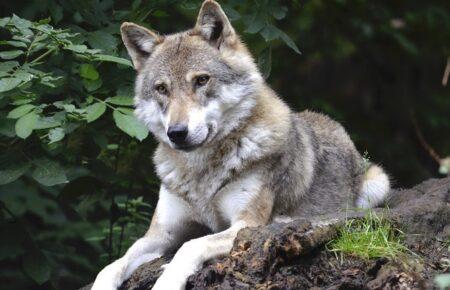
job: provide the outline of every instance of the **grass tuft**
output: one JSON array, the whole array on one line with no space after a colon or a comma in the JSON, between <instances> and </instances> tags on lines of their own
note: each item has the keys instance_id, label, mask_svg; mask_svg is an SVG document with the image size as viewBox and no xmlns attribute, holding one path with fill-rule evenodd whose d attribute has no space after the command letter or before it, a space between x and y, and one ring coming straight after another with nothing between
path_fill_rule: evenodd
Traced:
<instances>
[{"instance_id":1,"label":"grass tuft","mask_svg":"<svg viewBox=\"0 0 450 290\"><path fill-rule=\"evenodd\" d=\"M328 250L340 256L342 261L343 255L353 256L365 259L379 258L384 257L392 259L396 259L403 256L409 250L402 242L404 234L400 230L395 228L388 220L378 216L373 211L369 211L365 217L361 219L357 219L347 220L341 229L339 230L338 237L330 242L327 246Z\"/></svg>"}]
</instances>

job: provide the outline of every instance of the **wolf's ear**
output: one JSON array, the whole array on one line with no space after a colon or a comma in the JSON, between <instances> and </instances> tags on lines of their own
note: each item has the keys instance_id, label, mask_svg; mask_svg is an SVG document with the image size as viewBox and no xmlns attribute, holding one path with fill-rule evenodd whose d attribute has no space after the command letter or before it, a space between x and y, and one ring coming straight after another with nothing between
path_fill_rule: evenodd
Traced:
<instances>
[{"instance_id":1,"label":"wolf's ear","mask_svg":"<svg viewBox=\"0 0 450 290\"><path fill-rule=\"evenodd\" d=\"M218 48L223 44L228 45L232 45L236 39L236 35L234 30L229 20L219 4L212 0L204 1L200 10L194 30L202 35L203 38L208 41L214 46Z\"/></svg>"},{"instance_id":2,"label":"wolf's ear","mask_svg":"<svg viewBox=\"0 0 450 290\"><path fill-rule=\"evenodd\" d=\"M160 36L144 27L137 25L133 23L124 22L121 26L121 33L122 39L132 60L134 66L136 70L140 69L145 61L151 54L156 46L163 41L163 37Z\"/></svg>"}]
</instances>

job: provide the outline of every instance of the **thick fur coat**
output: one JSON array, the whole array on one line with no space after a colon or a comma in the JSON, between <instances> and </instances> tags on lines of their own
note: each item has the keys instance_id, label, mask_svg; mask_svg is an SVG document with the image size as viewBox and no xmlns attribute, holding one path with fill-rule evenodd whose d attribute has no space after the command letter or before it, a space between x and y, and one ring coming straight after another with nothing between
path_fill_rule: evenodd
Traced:
<instances>
[{"instance_id":1,"label":"thick fur coat","mask_svg":"<svg viewBox=\"0 0 450 290\"><path fill-rule=\"evenodd\" d=\"M324 115L311 112L293 113L263 80L251 55L236 33L219 5L213 1L204 1L194 28L177 34L161 36L143 27L130 23L122 24L122 37L137 71L135 105L136 116L147 126L160 143L153 158L161 181L160 197L148 233L131 247L124 256L102 270L94 283L93 290L115 290L141 264L178 249L175 256L156 283L153 289L183 289L187 278L197 270L206 260L228 252L238 231L244 227L264 225L273 221L300 216L309 217L344 210L353 207L372 207L380 203L389 191L389 179L380 167L369 163L362 158L342 126Z\"/></svg>"}]
</instances>

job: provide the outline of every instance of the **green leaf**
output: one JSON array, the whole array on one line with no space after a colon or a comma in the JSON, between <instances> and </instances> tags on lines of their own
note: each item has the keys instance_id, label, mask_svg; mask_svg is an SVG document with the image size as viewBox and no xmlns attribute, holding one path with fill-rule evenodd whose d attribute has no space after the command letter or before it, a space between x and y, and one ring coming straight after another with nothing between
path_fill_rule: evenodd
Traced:
<instances>
[{"instance_id":1,"label":"green leaf","mask_svg":"<svg viewBox=\"0 0 450 290\"><path fill-rule=\"evenodd\" d=\"M104 52L108 53L112 53L116 48L118 44L118 42L116 38L110 33L102 30L92 32L88 34L87 40L90 46L94 48L100 49Z\"/></svg>"},{"instance_id":2,"label":"green leaf","mask_svg":"<svg viewBox=\"0 0 450 290\"><path fill-rule=\"evenodd\" d=\"M34 280L37 284L41 285L50 279L50 268L47 260L43 254L37 249L35 249L32 251L27 253L23 258L22 265L25 272L28 276Z\"/></svg>"},{"instance_id":3,"label":"green leaf","mask_svg":"<svg viewBox=\"0 0 450 290\"><path fill-rule=\"evenodd\" d=\"M31 164L28 162L17 162L12 164L8 164L7 166L2 165L2 169L0 169L0 185L3 185L12 182L16 180L21 176L30 168Z\"/></svg>"},{"instance_id":4,"label":"green leaf","mask_svg":"<svg viewBox=\"0 0 450 290\"><path fill-rule=\"evenodd\" d=\"M80 67L79 72L80 76L86 79L92 80L96 80L99 78L99 74L95 67L91 64L82 64Z\"/></svg>"},{"instance_id":5,"label":"green leaf","mask_svg":"<svg viewBox=\"0 0 450 290\"><path fill-rule=\"evenodd\" d=\"M16 136L15 129L15 120L5 118L4 116L0 117L0 134L11 138Z\"/></svg>"},{"instance_id":6,"label":"green leaf","mask_svg":"<svg viewBox=\"0 0 450 290\"><path fill-rule=\"evenodd\" d=\"M56 88L57 86L61 86L63 77L61 76L57 77L53 77L53 76L46 75L39 80L41 84L52 88Z\"/></svg>"},{"instance_id":7,"label":"green leaf","mask_svg":"<svg viewBox=\"0 0 450 290\"><path fill-rule=\"evenodd\" d=\"M270 45L269 47L268 47L262 51L258 58L258 65L264 78L267 79L269 76L271 71L272 57L272 53Z\"/></svg>"},{"instance_id":8,"label":"green leaf","mask_svg":"<svg viewBox=\"0 0 450 290\"><path fill-rule=\"evenodd\" d=\"M280 30L280 36L283 41L292 49L296 52L296 53L301 54L300 50L294 42L287 34Z\"/></svg>"},{"instance_id":9,"label":"green leaf","mask_svg":"<svg viewBox=\"0 0 450 290\"><path fill-rule=\"evenodd\" d=\"M101 78L96 79L98 80L94 80L84 79L82 81L83 85L86 89L89 93L90 92L94 91L98 89L102 86L103 82Z\"/></svg>"},{"instance_id":10,"label":"green leaf","mask_svg":"<svg viewBox=\"0 0 450 290\"><path fill-rule=\"evenodd\" d=\"M38 115L33 111L18 119L15 125L15 129L16 133L17 136L23 139L26 139L32 132L35 127L36 124L38 119Z\"/></svg>"},{"instance_id":11,"label":"green leaf","mask_svg":"<svg viewBox=\"0 0 450 290\"><path fill-rule=\"evenodd\" d=\"M34 77L34 75L24 70L20 70L19 68L13 75L14 77L19 79L24 82L26 82L31 81Z\"/></svg>"},{"instance_id":12,"label":"green leaf","mask_svg":"<svg viewBox=\"0 0 450 290\"><path fill-rule=\"evenodd\" d=\"M4 27L9 23L11 18L9 17L3 17L5 18L0 18L0 27Z\"/></svg>"},{"instance_id":13,"label":"green leaf","mask_svg":"<svg viewBox=\"0 0 450 290\"><path fill-rule=\"evenodd\" d=\"M221 4L224 11L228 17L230 21L235 21L240 19L241 17L240 13L236 10L234 9L229 5L227 5Z\"/></svg>"},{"instance_id":14,"label":"green leaf","mask_svg":"<svg viewBox=\"0 0 450 290\"><path fill-rule=\"evenodd\" d=\"M272 15L273 15L275 19L280 20L284 18L285 18L286 15L288 10L287 7L283 6L276 6L278 7L274 7L274 9L272 11Z\"/></svg>"},{"instance_id":15,"label":"green leaf","mask_svg":"<svg viewBox=\"0 0 450 290\"><path fill-rule=\"evenodd\" d=\"M23 116L28 113L35 108L35 105L30 104L27 104L17 107L8 113L7 118L13 119L17 119Z\"/></svg>"},{"instance_id":16,"label":"green leaf","mask_svg":"<svg viewBox=\"0 0 450 290\"><path fill-rule=\"evenodd\" d=\"M40 183L46 186L53 186L58 184L67 183L68 181L66 174L63 167L57 162L53 160L46 158L34 159L33 162L36 167L32 174L33 178Z\"/></svg>"},{"instance_id":17,"label":"green leaf","mask_svg":"<svg viewBox=\"0 0 450 290\"><path fill-rule=\"evenodd\" d=\"M265 23L264 21L265 17L262 12L260 7L252 16L244 18L244 22L246 26L245 32L249 33L254 34L258 32L264 27Z\"/></svg>"},{"instance_id":18,"label":"green leaf","mask_svg":"<svg viewBox=\"0 0 450 290\"><path fill-rule=\"evenodd\" d=\"M99 118L99 117L103 115L106 110L106 105L102 102L98 102L86 107L86 119L88 123L92 122Z\"/></svg>"},{"instance_id":19,"label":"green leaf","mask_svg":"<svg viewBox=\"0 0 450 290\"><path fill-rule=\"evenodd\" d=\"M93 103L94 99L95 98L91 95L89 95L88 97L87 95L86 102L88 104L89 104Z\"/></svg>"},{"instance_id":20,"label":"green leaf","mask_svg":"<svg viewBox=\"0 0 450 290\"><path fill-rule=\"evenodd\" d=\"M3 92L9 91L17 87L22 81L18 78L2 78L4 79L0 79L0 93Z\"/></svg>"},{"instance_id":21,"label":"green leaf","mask_svg":"<svg viewBox=\"0 0 450 290\"><path fill-rule=\"evenodd\" d=\"M20 41L16 41L12 40L10 41L0 41L0 45L9 45L15 47L23 48L27 48L27 47L26 43Z\"/></svg>"},{"instance_id":22,"label":"green leaf","mask_svg":"<svg viewBox=\"0 0 450 290\"><path fill-rule=\"evenodd\" d=\"M280 35L280 30L276 27L275 26L270 24L270 25L265 26L263 30L260 32L266 41L270 41L275 39L279 37Z\"/></svg>"},{"instance_id":23,"label":"green leaf","mask_svg":"<svg viewBox=\"0 0 450 290\"><path fill-rule=\"evenodd\" d=\"M34 101L35 100L34 96L33 98L29 98L25 96L17 96L17 98L10 104L18 106L21 105L28 104Z\"/></svg>"},{"instance_id":24,"label":"green leaf","mask_svg":"<svg viewBox=\"0 0 450 290\"><path fill-rule=\"evenodd\" d=\"M63 104L62 107L66 112L71 113L75 111L76 109L75 105L71 104Z\"/></svg>"},{"instance_id":25,"label":"green leaf","mask_svg":"<svg viewBox=\"0 0 450 290\"><path fill-rule=\"evenodd\" d=\"M55 117L39 117L37 122L35 126L35 129L47 129L56 127L61 125L61 121L55 119Z\"/></svg>"},{"instance_id":26,"label":"green leaf","mask_svg":"<svg viewBox=\"0 0 450 290\"><path fill-rule=\"evenodd\" d=\"M141 123L132 115L127 115L115 110L113 113L114 120L117 127L129 135L136 138L141 141L147 137L148 135L148 129Z\"/></svg>"},{"instance_id":27,"label":"green leaf","mask_svg":"<svg viewBox=\"0 0 450 290\"><path fill-rule=\"evenodd\" d=\"M133 86L122 85L117 89L116 94L116 95L121 96L126 96L132 98L133 98L134 94L134 90Z\"/></svg>"},{"instance_id":28,"label":"green leaf","mask_svg":"<svg viewBox=\"0 0 450 290\"><path fill-rule=\"evenodd\" d=\"M30 37L23 36L13 35L12 39L20 41L26 43L31 43L31 41Z\"/></svg>"},{"instance_id":29,"label":"green leaf","mask_svg":"<svg viewBox=\"0 0 450 290\"><path fill-rule=\"evenodd\" d=\"M128 115L133 115L134 111L133 109L124 107L117 107L117 110L122 113Z\"/></svg>"},{"instance_id":30,"label":"green leaf","mask_svg":"<svg viewBox=\"0 0 450 290\"><path fill-rule=\"evenodd\" d=\"M106 102L117 105L126 106L133 106L133 98L128 97L124 96L114 96L116 97L111 97L106 99L105 102Z\"/></svg>"},{"instance_id":31,"label":"green leaf","mask_svg":"<svg viewBox=\"0 0 450 290\"><path fill-rule=\"evenodd\" d=\"M63 139L65 135L64 129L59 127L58 128L54 128L49 131L48 136L50 141L49 144L51 144L59 141Z\"/></svg>"},{"instance_id":32,"label":"green leaf","mask_svg":"<svg viewBox=\"0 0 450 290\"><path fill-rule=\"evenodd\" d=\"M13 50L9 51L4 51L0 52L0 58L10 60L8 59L13 59L23 54L24 52L21 50Z\"/></svg>"},{"instance_id":33,"label":"green leaf","mask_svg":"<svg viewBox=\"0 0 450 290\"><path fill-rule=\"evenodd\" d=\"M19 66L19 62L15 61L8 61L0 63L0 72L8 72L15 68Z\"/></svg>"},{"instance_id":34,"label":"green leaf","mask_svg":"<svg viewBox=\"0 0 450 290\"><path fill-rule=\"evenodd\" d=\"M133 67L131 61L123 58L107 55L102 54L98 54L93 56L93 60L97 61L101 61L112 62L124 65L129 67Z\"/></svg>"},{"instance_id":35,"label":"green leaf","mask_svg":"<svg viewBox=\"0 0 450 290\"><path fill-rule=\"evenodd\" d=\"M64 49L72 51L78 53L85 53L88 49L86 45L78 45L70 44L66 46L65 45Z\"/></svg>"},{"instance_id":36,"label":"green leaf","mask_svg":"<svg viewBox=\"0 0 450 290\"><path fill-rule=\"evenodd\" d=\"M26 19L21 18L14 14L13 15L13 16L10 21L11 21L12 24L19 28L23 28L22 29L26 28L30 28L32 26L32 22Z\"/></svg>"}]
</instances>

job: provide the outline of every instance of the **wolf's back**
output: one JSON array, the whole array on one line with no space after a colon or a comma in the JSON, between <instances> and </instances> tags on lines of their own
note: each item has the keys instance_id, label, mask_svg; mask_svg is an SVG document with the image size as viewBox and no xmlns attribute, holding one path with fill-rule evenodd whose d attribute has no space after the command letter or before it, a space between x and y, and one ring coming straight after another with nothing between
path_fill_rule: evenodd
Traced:
<instances>
[{"instance_id":1,"label":"wolf's back","mask_svg":"<svg viewBox=\"0 0 450 290\"><path fill-rule=\"evenodd\" d=\"M376 183L372 179L371 185L377 185L377 189L372 186L368 189L366 171L374 166L368 165L356 149L354 144L345 130L339 123L322 114L309 111L293 114L293 127L296 137L291 136L286 147L286 159L292 160L291 169L285 171L292 176L285 178L298 186L289 186L277 196L290 196L285 199L296 206L290 214L306 217L334 212L360 206L366 207L375 205L383 199L389 189L389 183L386 184L387 176L381 168L379 168ZM304 180L305 171L307 167L311 167L312 174L310 182L303 187L298 185L298 183L305 185ZM366 200L373 197L373 202L360 202L362 197ZM287 204L279 203L286 208Z\"/></svg>"}]
</instances>

